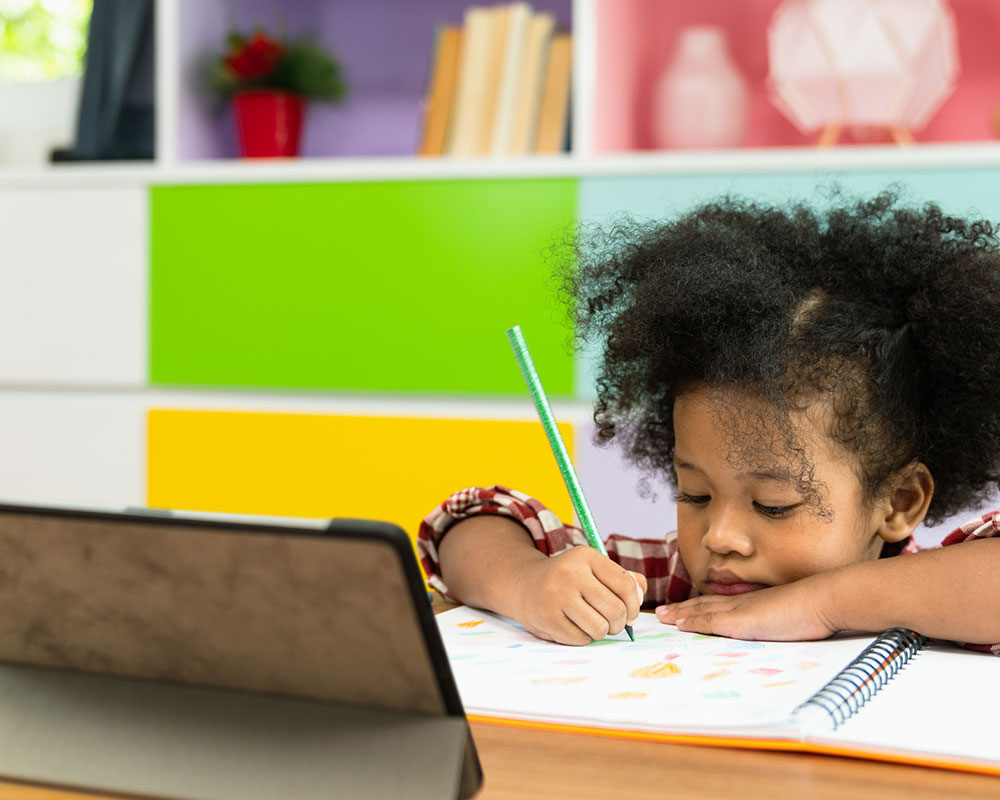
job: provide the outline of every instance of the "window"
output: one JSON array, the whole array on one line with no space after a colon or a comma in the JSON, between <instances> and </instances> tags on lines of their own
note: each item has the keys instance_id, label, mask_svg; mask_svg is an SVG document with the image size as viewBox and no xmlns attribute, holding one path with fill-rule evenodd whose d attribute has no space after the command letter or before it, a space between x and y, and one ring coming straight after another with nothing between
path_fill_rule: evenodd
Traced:
<instances>
[{"instance_id":1,"label":"window","mask_svg":"<svg viewBox=\"0 0 1000 800\"><path fill-rule=\"evenodd\" d=\"M82 72L92 0L0 0L0 81L28 81L77 76Z\"/></svg>"}]
</instances>

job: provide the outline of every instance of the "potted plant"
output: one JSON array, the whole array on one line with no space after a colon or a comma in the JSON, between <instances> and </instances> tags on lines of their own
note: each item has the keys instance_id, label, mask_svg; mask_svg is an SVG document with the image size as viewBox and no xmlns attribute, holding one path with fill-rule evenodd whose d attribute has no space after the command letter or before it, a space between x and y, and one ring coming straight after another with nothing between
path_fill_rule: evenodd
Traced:
<instances>
[{"instance_id":1,"label":"potted plant","mask_svg":"<svg viewBox=\"0 0 1000 800\"><path fill-rule=\"evenodd\" d=\"M346 96L347 87L342 77L340 63L314 41L306 37L287 41L258 29L249 35L234 31L229 36L225 52L211 63L211 84L221 96L232 103L237 127L241 155L245 157L290 157L298 155L306 101L339 102Z\"/></svg>"}]
</instances>

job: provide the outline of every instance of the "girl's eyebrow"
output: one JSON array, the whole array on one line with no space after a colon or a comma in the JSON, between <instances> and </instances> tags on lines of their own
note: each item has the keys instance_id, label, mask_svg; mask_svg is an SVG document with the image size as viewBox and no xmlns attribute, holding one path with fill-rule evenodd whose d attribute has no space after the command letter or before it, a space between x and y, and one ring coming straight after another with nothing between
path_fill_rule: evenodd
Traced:
<instances>
[{"instance_id":1,"label":"girl's eyebrow","mask_svg":"<svg viewBox=\"0 0 1000 800\"><path fill-rule=\"evenodd\" d=\"M785 484L792 484L797 483L797 480L791 471L778 468L740 472L739 477L744 479L748 478L758 480L768 481ZM685 469L695 471L704 474L703 470L697 466L683 459L675 458L674 463L674 469Z\"/></svg>"},{"instance_id":2,"label":"girl's eyebrow","mask_svg":"<svg viewBox=\"0 0 1000 800\"><path fill-rule=\"evenodd\" d=\"M747 473L742 473L742 475L756 479L777 482L785 484L790 484L798 482L789 470L774 469L776 470L766 470L754 471Z\"/></svg>"}]
</instances>

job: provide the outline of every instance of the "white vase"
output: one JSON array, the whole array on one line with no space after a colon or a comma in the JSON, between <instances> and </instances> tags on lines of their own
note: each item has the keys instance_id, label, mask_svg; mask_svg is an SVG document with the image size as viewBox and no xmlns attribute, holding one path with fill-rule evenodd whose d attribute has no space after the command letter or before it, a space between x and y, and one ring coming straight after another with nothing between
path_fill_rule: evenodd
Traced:
<instances>
[{"instance_id":1,"label":"white vase","mask_svg":"<svg viewBox=\"0 0 1000 800\"><path fill-rule=\"evenodd\" d=\"M697 26L683 29L680 33L674 55L655 85L653 103L653 132L655 146L663 148L703 148L740 146L744 141L746 129L747 88L744 79L729 56L725 33L720 27Z\"/></svg>"}]
</instances>

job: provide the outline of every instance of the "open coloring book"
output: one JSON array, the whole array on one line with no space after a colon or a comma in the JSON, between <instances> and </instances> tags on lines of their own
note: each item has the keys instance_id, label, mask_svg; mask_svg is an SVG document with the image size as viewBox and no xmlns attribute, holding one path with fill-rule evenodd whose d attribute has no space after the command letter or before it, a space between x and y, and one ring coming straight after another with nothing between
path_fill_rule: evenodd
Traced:
<instances>
[{"instance_id":1,"label":"open coloring book","mask_svg":"<svg viewBox=\"0 0 1000 800\"><path fill-rule=\"evenodd\" d=\"M464 606L436 616L467 714L472 716L574 728L610 735L643 735L654 739L734 746L811 751L931 765L1000 775L1000 748L993 728L1000 717L1000 658L937 642L897 629L882 636L844 636L817 642L750 642L682 632L643 612L634 627L635 643L622 634L577 648L539 640L512 620Z\"/></svg>"}]
</instances>

